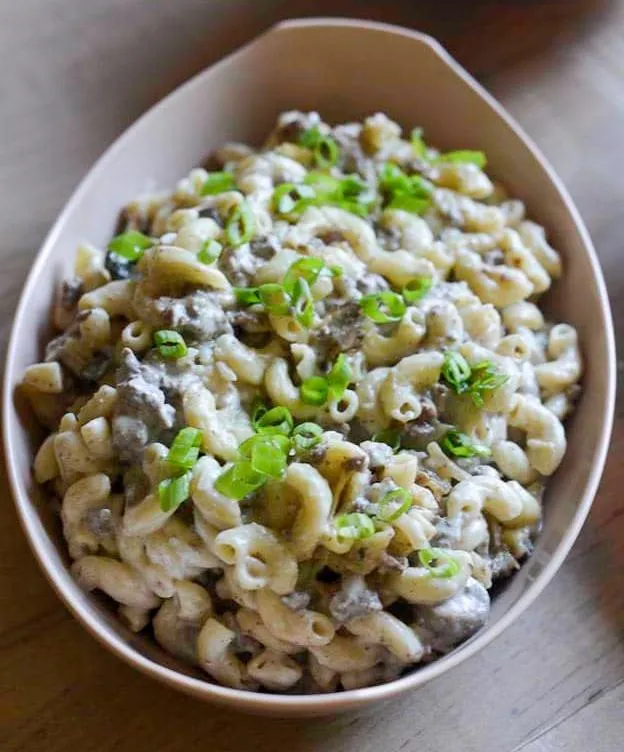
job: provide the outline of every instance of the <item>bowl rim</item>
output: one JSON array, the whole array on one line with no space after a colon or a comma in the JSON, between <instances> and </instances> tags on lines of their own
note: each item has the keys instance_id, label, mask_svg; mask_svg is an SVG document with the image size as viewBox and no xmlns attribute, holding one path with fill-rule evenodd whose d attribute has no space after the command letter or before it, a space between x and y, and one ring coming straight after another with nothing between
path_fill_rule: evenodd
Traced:
<instances>
[{"instance_id":1,"label":"bowl rim","mask_svg":"<svg viewBox=\"0 0 624 752\"><path fill-rule=\"evenodd\" d=\"M80 181L44 239L23 286L13 321L6 356L3 384L3 435L7 476L20 523L35 557L46 578L73 616L100 642L118 657L141 672L191 695L241 709L262 713L321 711L334 712L390 698L428 682L474 655L497 637L520 616L545 588L561 565L578 535L592 505L605 464L613 422L616 382L616 360L613 324L604 278L589 234L564 185L533 141L499 103L431 36L397 25L346 18L314 17L279 22L226 56L194 75L148 109L105 150ZM376 686L330 693L310 695L264 694L226 687L181 673L143 655L109 627L98 614L72 592L77 586L67 571L58 571L49 561L43 543L45 535L38 515L27 494L22 492L16 467L13 438L19 427L19 421L6 418L11 414L14 396L12 373L18 345L18 334L28 313L26 302L63 226L79 201L91 188L104 166L137 128L181 91L200 86L205 75L269 36L284 31L317 27L344 27L389 33L407 38L427 46L490 106L532 153L558 192L577 229L593 271L602 316L606 326L604 334L606 357L606 409L584 495L572 523L565 532L546 565L526 590L495 624L442 658L401 678Z\"/></svg>"}]
</instances>

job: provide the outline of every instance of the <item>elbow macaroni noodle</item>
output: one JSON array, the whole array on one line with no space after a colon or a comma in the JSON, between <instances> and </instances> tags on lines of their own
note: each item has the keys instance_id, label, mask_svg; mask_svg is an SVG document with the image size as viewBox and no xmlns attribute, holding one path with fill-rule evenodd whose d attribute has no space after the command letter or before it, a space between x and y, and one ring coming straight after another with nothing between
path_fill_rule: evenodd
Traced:
<instances>
[{"instance_id":1,"label":"elbow macaroni noodle","mask_svg":"<svg viewBox=\"0 0 624 752\"><path fill-rule=\"evenodd\" d=\"M549 322L538 301L562 273L562 261L541 227L526 217L524 203L509 198L484 172L481 152L441 153L423 143L403 138L401 128L382 114L331 128L315 113L283 113L263 149L228 143L216 155L221 171L192 170L173 190L137 199L124 208L125 229L105 251L85 243L78 248L73 279L65 283L52 313L60 334L48 344L44 359L25 369L22 389L49 432L34 458L34 478L60 500L60 516L75 579L86 591L99 590L116 604L120 618L135 632L150 625L163 650L204 670L213 680L241 690L302 693L346 690L384 682L447 651L484 623L489 587L529 555L542 520L542 490L566 454L565 419L579 395L583 366L577 331L568 323Z\"/></svg>"}]
</instances>

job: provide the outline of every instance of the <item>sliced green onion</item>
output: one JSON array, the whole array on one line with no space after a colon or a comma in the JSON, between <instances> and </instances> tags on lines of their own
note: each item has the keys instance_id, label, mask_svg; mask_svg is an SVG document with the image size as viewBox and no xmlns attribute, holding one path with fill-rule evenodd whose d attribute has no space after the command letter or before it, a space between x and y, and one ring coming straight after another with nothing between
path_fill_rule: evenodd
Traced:
<instances>
[{"instance_id":1,"label":"sliced green onion","mask_svg":"<svg viewBox=\"0 0 624 752\"><path fill-rule=\"evenodd\" d=\"M190 497L190 487L191 473L188 472L183 475L176 478L169 478L161 481L158 486L158 493L161 510L165 512L169 512L176 509L185 501Z\"/></svg>"},{"instance_id":2,"label":"sliced green onion","mask_svg":"<svg viewBox=\"0 0 624 752\"><path fill-rule=\"evenodd\" d=\"M167 455L167 460L170 464L180 468L189 470L194 466L198 459L200 448L202 435L200 429L189 427L185 427L176 435Z\"/></svg>"},{"instance_id":3,"label":"sliced green onion","mask_svg":"<svg viewBox=\"0 0 624 752\"><path fill-rule=\"evenodd\" d=\"M265 435L256 437L251 450L251 465L253 470L268 476L274 479L279 479L284 475L287 464L287 455L290 445L288 438L282 435Z\"/></svg>"},{"instance_id":4,"label":"sliced green onion","mask_svg":"<svg viewBox=\"0 0 624 752\"><path fill-rule=\"evenodd\" d=\"M322 259L310 256L295 261L288 269L283 279L283 285L287 292L291 294L293 293L295 281L300 278L304 279L311 288L314 285L324 267L324 263Z\"/></svg>"},{"instance_id":5,"label":"sliced green onion","mask_svg":"<svg viewBox=\"0 0 624 752\"><path fill-rule=\"evenodd\" d=\"M115 253L132 262L138 261L146 250L154 245L154 241L142 233L134 230L130 230L114 237L108 245L108 250Z\"/></svg>"},{"instance_id":6,"label":"sliced green onion","mask_svg":"<svg viewBox=\"0 0 624 752\"><path fill-rule=\"evenodd\" d=\"M205 264L212 264L220 255L223 247L221 243L213 239L207 239L202 245L197 257L199 261Z\"/></svg>"},{"instance_id":7,"label":"sliced green onion","mask_svg":"<svg viewBox=\"0 0 624 752\"><path fill-rule=\"evenodd\" d=\"M289 435L293 428L294 422L290 411L285 406L279 406L269 409L264 406L264 411L259 414L260 410L252 415L252 424L254 428L258 433L267 434L271 434L275 433Z\"/></svg>"},{"instance_id":8,"label":"sliced green onion","mask_svg":"<svg viewBox=\"0 0 624 752\"><path fill-rule=\"evenodd\" d=\"M255 223L253 214L249 205L245 200L232 209L225 224L225 234L229 244L235 248L249 241L253 236L255 229Z\"/></svg>"},{"instance_id":9,"label":"sliced green onion","mask_svg":"<svg viewBox=\"0 0 624 752\"><path fill-rule=\"evenodd\" d=\"M465 434L455 430L450 430L441 439L440 446L445 453L450 456L462 458L467 458L476 456L483 457L488 457L491 453L488 447L475 443Z\"/></svg>"},{"instance_id":10,"label":"sliced green onion","mask_svg":"<svg viewBox=\"0 0 624 752\"><path fill-rule=\"evenodd\" d=\"M338 539L343 541L350 540L361 540L369 538L375 533L375 528L373 522L370 517L362 513L351 513L349 514L342 514L335 518L334 523L336 530Z\"/></svg>"},{"instance_id":11,"label":"sliced green onion","mask_svg":"<svg viewBox=\"0 0 624 752\"><path fill-rule=\"evenodd\" d=\"M331 265L333 266L328 267L330 273L332 277L342 277L344 273L344 271L342 267L335 265Z\"/></svg>"},{"instance_id":12,"label":"sliced green onion","mask_svg":"<svg viewBox=\"0 0 624 752\"><path fill-rule=\"evenodd\" d=\"M378 509L376 517L383 522L392 522L396 520L410 508L412 504L412 498L408 491L403 488L397 488L390 491L383 496L379 502Z\"/></svg>"},{"instance_id":13,"label":"sliced green onion","mask_svg":"<svg viewBox=\"0 0 624 752\"><path fill-rule=\"evenodd\" d=\"M298 452L306 451L319 444L322 438L323 431L322 427L315 423L311 422L305 422L295 427L292 434L292 440L294 448Z\"/></svg>"},{"instance_id":14,"label":"sliced green onion","mask_svg":"<svg viewBox=\"0 0 624 752\"><path fill-rule=\"evenodd\" d=\"M302 278L298 278L295 282L292 296L292 300L295 318L300 324L306 328L310 328L314 319L314 301L308 283Z\"/></svg>"},{"instance_id":15,"label":"sliced green onion","mask_svg":"<svg viewBox=\"0 0 624 752\"><path fill-rule=\"evenodd\" d=\"M431 577L450 578L459 573L460 569L459 561L444 549L438 548L427 548L419 551L418 556L421 566L426 569Z\"/></svg>"},{"instance_id":16,"label":"sliced green onion","mask_svg":"<svg viewBox=\"0 0 624 752\"><path fill-rule=\"evenodd\" d=\"M494 364L490 361L485 360L471 366L459 352L447 351L442 369L442 376L457 395L467 393L471 398L476 406L483 407L485 393L499 388L508 380L508 376L498 372Z\"/></svg>"},{"instance_id":17,"label":"sliced green onion","mask_svg":"<svg viewBox=\"0 0 624 752\"><path fill-rule=\"evenodd\" d=\"M272 202L273 210L280 215L285 216L295 217L301 214L303 210L313 202L316 196L315 190L309 185L304 184L300 185L291 183L285 183L278 186L273 193Z\"/></svg>"},{"instance_id":18,"label":"sliced green onion","mask_svg":"<svg viewBox=\"0 0 624 752\"><path fill-rule=\"evenodd\" d=\"M213 487L220 493L235 500L241 500L260 487L266 482L267 476L254 470L249 459L241 459L236 462L220 475L216 480Z\"/></svg>"},{"instance_id":19,"label":"sliced green onion","mask_svg":"<svg viewBox=\"0 0 624 752\"><path fill-rule=\"evenodd\" d=\"M400 446L400 434L398 430L392 429L385 429L373 435L372 441L386 444L392 448L395 452L399 450Z\"/></svg>"},{"instance_id":20,"label":"sliced green onion","mask_svg":"<svg viewBox=\"0 0 624 752\"><path fill-rule=\"evenodd\" d=\"M383 324L400 321L404 314L406 309L406 305L401 296L396 293L389 291L384 291L365 296L360 299L360 306L364 314L374 322Z\"/></svg>"},{"instance_id":21,"label":"sliced green onion","mask_svg":"<svg viewBox=\"0 0 624 752\"><path fill-rule=\"evenodd\" d=\"M418 215L422 214L431 206L431 200L406 194L396 194L387 205L387 208L401 210Z\"/></svg>"},{"instance_id":22,"label":"sliced green onion","mask_svg":"<svg viewBox=\"0 0 624 752\"><path fill-rule=\"evenodd\" d=\"M381 189L385 192L392 194L398 192L409 193L410 189L410 184L408 176L403 172L399 166L390 162L386 162L382 168L379 177L379 184Z\"/></svg>"},{"instance_id":23,"label":"sliced green onion","mask_svg":"<svg viewBox=\"0 0 624 752\"><path fill-rule=\"evenodd\" d=\"M372 208L372 204L339 199L331 203L333 205L361 217L366 217L369 215Z\"/></svg>"},{"instance_id":24,"label":"sliced green onion","mask_svg":"<svg viewBox=\"0 0 624 752\"><path fill-rule=\"evenodd\" d=\"M329 392L329 385L325 378L318 376L312 376L303 382L300 387L300 394L302 401L306 404L316 406L324 405L327 400Z\"/></svg>"},{"instance_id":25,"label":"sliced green onion","mask_svg":"<svg viewBox=\"0 0 624 752\"><path fill-rule=\"evenodd\" d=\"M403 287L402 296L407 303L415 303L421 300L429 291L433 285L433 280L428 277L417 277L408 281L407 284Z\"/></svg>"},{"instance_id":26,"label":"sliced green onion","mask_svg":"<svg viewBox=\"0 0 624 752\"><path fill-rule=\"evenodd\" d=\"M345 391L352 379L352 370L348 362L345 354L341 353L336 360L331 369L327 377L329 389L329 395L336 400L340 400L343 396Z\"/></svg>"},{"instance_id":27,"label":"sliced green onion","mask_svg":"<svg viewBox=\"0 0 624 752\"><path fill-rule=\"evenodd\" d=\"M411 143L415 156L420 159L425 160L427 153L427 145L422 137L423 133L423 128L414 128L411 133Z\"/></svg>"},{"instance_id":28,"label":"sliced green onion","mask_svg":"<svg viewBox=\"0 0 624 752\"><path fill-rule=\"evenodd\" d=\"M186 344L183 338L178 332L171 330L159 330L154 333L153 339L156 346L163 357L177 359L186 355L188 351Z\"/></svg>"},{"instance_id":29,"label":"sliced green onion","mask_svg":"<svg viewBox=\"0 0 624 752\"><path fill-rule=\"evenodd\" d=\"M323 200L335 194L339 190L340 181L333 177L324 173L316 171L310 171L304 179L304 183L314 187L317 197Z\"/></svg>"},{"instance_id":30,"label":"sliced green onion","mask_svg":"<svg viewBox=\"0 0 624 752\"><path fill-rule=\"evenodd\" d=\"M250 462L252 470L263 475L278 479L282 477L286 469L288 453L290 449L290 441L288 437L282 434L276 433L272 434L255 434L240 445L239 450L242 460Z\"/></svg>"},{"instance_id":31,"label":"sliced green onion","mask_svg":"<svg viewBox=\"0 0 624 752\"><path fill-rule=\"evenodd\" d=\"M242 305L247 306L261 303L259 292L259 288L246 288L234 287L233 290L238 302Z\"/></svg>"},{"instance_id":32,"label":"sliced green onion","mask_svg":"<svg viewBox=\"0 0 624 752\"><path fill-rule=\"evenodd\" d=\"M200 192L201 195L213 195L235 189L236 187L235 181L233 176L230 172L222 171L209 172Z\"/></svg>"},{"instance_id":33,"label":"sliced green onion","mask_svg":"<svg viewBox=\"0 0 624 752\"><path fill-rule=\"evenodd\" d=\"M256 445L262 444L270 446L273 450L287 455L290 449L290 440L288 436L280 433L266 433L264 434L255 434L240 444L239 449L240 456L245 459L251 459L253 450Z\"/></svg>"},{"instance_id":34,"label":"sliced green onion","mask_svg":"<svg viewBox=\"0 0 624 752\"><path fill-rule=\"evenodd\" d=\"M468 392L476 407L483 407L484 403L484 393L490 391L496 390L506 383L509 377L497 371L495 365L490 361L485 360L471 366L471 376L469 384Z\"/></svg>"},{"instance_id":35,"label":"sliced green onion","mask_svg":"<svg viewBox=\"0 0 624 752\"><path fill-rule=\"evenodd\" d=\"M258 290L260 301L268 312L277 315L285 315L289 313L291 304L291 298L282 285L275 283L268 283L260 286Z\"/></svg>"},{"instance_id":36,"label":"sliced green onion","mask_svg":"<svg viewBox=\"0 0 624 752\"><path fill-rule=\"evenodd\" d=\"M323 135L316 125L302 133L299 139L299 144L312 150L315 163L318 167L324 168L328 168L334 165L338 161L339 155L339 147L335 140L328 135Z\"/></svg>"},{"instance_id":37,"label":"sliced green onion","mask_svg":"<svg viewBox=\"0 0 624 752\"><path fill-rule=\"evenodd\" d=\"M418 174L409 175L409 192L412 196L426 199L430 197L434 189L434 187L432 183Z\"/></svg>"},{"instance_id":38,"label":"sliced green onion","mask_svg":"<svg viewBox=\"0 0 624 752\"><path fill-rule=\"evenodd\" d=\"M339 207L361 216L368 216L375 202L375 192L357 175L348 175L340 180L321 172L311 171L303 181L314 188L316 198L312 203L319 205L327 204Z\"/></svg>"},{"instance_id":39,"label":"sliced green onion","mask_svg":"<svg viewBox=\"0 0 624 752\"><path fill-rule=\"evenodd\" d=\"M471 368L467 361L459 352L455 351L447 350L444 355L444 362L442 368L442 376L455 393L460 394L468 390L469 386L469 380L471 376Z\"/></svg>"},{"instance_id":40,"label":"sliced green onion","mask_svg":"<svg viewBox=\"0 0 624 752\"><path fill-rule=\"evenodd\" d=\"M339 190L344 198L350 198L359 199L361 195L369 190L368 184L362 180L357 174L352 174L347 176L339 181Z\"/></svg>"},{"instance_id":41,"label":"sliced green onion","mask_svg":"<svg viewBox=\"0 0 624 752\"><path fill-rule=\"evenodd\" d=\"M340 155L340 151L337 142L329 136L322 136L318 143L314 148L314 154L316 165L322 168L328 168L336 164Z\"/></svg>"},{"instance_id":42,"label":"sliced green onion","mask_svg":"<svg viewBox=\"0 0 624 752\"><path fill-rule=\"evenodd\" d=\"M320 139L321 137L321 133L317 125L305 130L299 136L299 144L307 148L314 148Z\"/></svg>"},{"instance_id":43,"label":"sliced green onion","mask_svg":"<svg viewBox=\"0 0 624 752\"><path fill-rule=\"evenodd\" d=\"M252 425L257 432L257 425L260 419L268 412L269 408L260 398L256 398L252 406L251 419Z\"/></svg>"},{"instance_id":44,"label":"sliced green onion","mask_svg":"<svg viewBox=\"0 0 624 752\"><path fill-rule=\"evenodd\" d=\"M408 176L395 164L388 162L383 166L379 178L379 185L387 200L386 208L399 209L413 213L422 214L431 204L431 195L433 191L433 184L418 174Z\"/></svg>"},{"instance_id":45,"label":"sliced green onion","mask_svg":"<svg viewBox=\"0 0 624 752\"><path fill-rule=\"evenodd\" d=\"M441 154L435 159L435 162L454 163L471 163L477 165L481 170L487 165L487 159L485 153L481 151L471 150L457 150Z\"/></svg>"},{"instance_id":46,"label":"sliced green onion","mask_svg":"<svg viewBox=\"0 0 624 752\"><path fill-rule=\"evenodd\" d=\"M339 197L336 198L336 205L361 216L367 216L370 212L375 202L375 195L367 183L362 180L358 175L349 175L339 181L338 191Z\"/></svg>"}]
</instances>

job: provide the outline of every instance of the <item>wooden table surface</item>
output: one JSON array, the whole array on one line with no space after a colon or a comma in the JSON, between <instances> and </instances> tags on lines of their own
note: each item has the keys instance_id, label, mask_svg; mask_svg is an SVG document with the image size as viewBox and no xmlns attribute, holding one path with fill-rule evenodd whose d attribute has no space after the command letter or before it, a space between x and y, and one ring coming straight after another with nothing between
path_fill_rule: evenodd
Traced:
<instances>
[{"instance_id":1,"label":"wooden table surface","mask_svg":"<svg viewBox=\"0 0 624 752\"><path fill-rule=\"evenodd\" d=\"M0 0L0 310L3 314L0 335L3 350L23 280L40 243L71 190L99 153L140 113L183 80L281 18L304 15L356 16L403 24L433 34L506 105L547 154L573 194L593 236L603 265L619 329L624 322L624 232L622 220L624 185L624 2L499 0L385 2L305 0ZM68 614L40 573L16 521L5 479L1 479L4 501L0 539L0 748L6 752L128 752L227 751L420 752L616 752L624 748L624 472L620 458L624 448L624 418L620 404L608 466L591 515L568 560L546 591L515 625L481 653L419 691L372 712L325 721L281 721L250 718L212 708L153 683L108 654Z\"/></svg>"}]
</instances>

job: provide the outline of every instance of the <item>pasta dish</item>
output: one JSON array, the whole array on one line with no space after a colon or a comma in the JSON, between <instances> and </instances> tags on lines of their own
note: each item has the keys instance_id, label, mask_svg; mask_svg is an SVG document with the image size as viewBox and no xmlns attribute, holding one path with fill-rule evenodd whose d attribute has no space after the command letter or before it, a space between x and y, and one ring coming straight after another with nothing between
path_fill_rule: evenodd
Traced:
<instances>
[{"instance_id":1,"label":"pasta dish","mask_svg":"<svg viewBox=\"0 0 624 752\"><path fill-rule=\"evenodd\" d=\"M404 672L442 656L477 632L487 622L492 584L513 574L531 552L541 524L543 490L567 450L563 422L578 397L582 366L576 332L571 325L546 320L538 302L561 272L561 261L541 226L525 217L525 207L485 174L486 156L478 150L440 151L427 144L419 128L407 134L383 113L331 128L317 113L285 112L260 150L230 142L217 151L207 169L195 168L170 191L141 196L124 207L117 232L105 250L83 242L78 248L73 277L63 284L52 317L59 334L48 343L43 361L26 368L21 388L48 434L34 458L34 477L57 501L74 577L85 590L102 592L132 631L150 630L163 649L227 686L256 691L307 693L347 690L394 680Z\"/></svg>"}]
</instances>

